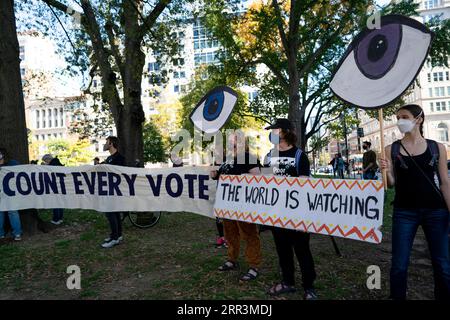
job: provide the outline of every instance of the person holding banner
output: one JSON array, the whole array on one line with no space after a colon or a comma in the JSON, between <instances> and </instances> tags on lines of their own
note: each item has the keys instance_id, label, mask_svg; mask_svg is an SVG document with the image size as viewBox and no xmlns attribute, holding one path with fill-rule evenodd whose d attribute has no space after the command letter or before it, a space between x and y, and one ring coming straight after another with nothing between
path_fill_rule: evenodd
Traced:
<instances>
[{"instance_id":1,"label":"person holding banner","mask_svg":"<svg viewBox=\"0 0 450 320\"><path fill-rule=\"evenodd\" d=\"M239 256L241 239L246 242L245 257L249 267L248 271L239 279L242 281L250 281L256 279L259 274L259 267L261 263L261 244L258 229L256 224L233 220L223 219L223 226L227 247L227 260L223 265L219 267L219 271L226 271L235 270L238 266L237 261ZM229 135L229 145L232 149L231 151L233 159L223 162L218 170L211 171L210 175L212 179L218 179L221 174L231 175L252 174L257 175L261 174L259 161L247 151L243 154L238 154L239 150L246 149L238 147L238 138L236 134Z\"/></svg>"},{"instance_id":2,"label":"person holding banner","mask_svg":"<svg viewBox=\"0 0 450 320\"><path fill-rule=\"evenodd\" d=\"M113 247L123 241L122 228L122 221L120 212L109 212L105 214L109 223L111 231L110 236L104 240L104 242L101 246L104 248L109 248ZM103 148L104 151L109 151L110 155L107 158L104 163L111 165L125 166L125 158L119 153L118 149L119 143L119 139L114 136L109 136L106 140L106 142Z\"/></svg>"},{"instance_id":3,"label":"person holding banner","mask_svg":"<svg viewBox=\"0 0 450 320\"><path fill-rule=\"evenodd\" d=\"M4 239L5 235L4 226L5 216L7 213L12 229L12 234L15 241L21 241L22 230L19 212L16 210L10 210L12 211L0 212L0 239ZM12 166L20 164L18 161L8 159L8 155L6 149L0 147L0 168L4 166Z\"/></svg>"},{"instance_id":4,"label":"person holding banner","mask_svg":"<svg viewBox=\"0 0 450 320\"><path fill-rule=\"evenodd\" d=\"M54 157L50 154L46 154L42 157L42 161L44 165L57 166L64 166L56 156ZM53 213L51 223L55 225L59 225L63 223L63 216L64 212L63 209L58 208L60 209L53 209Z\"/></svg>"},{"instance_id":5,"label":"person holding banner","mask_svg":"<svg viewBox=\"0 0 450 320\"><path fill-rule=\"evenodd\" d=\"M270 288L268 293L273 296L296 291L295 284L295 276L294 251L301 269L305 300L315 300L317 297L313 284L315 280L316 276L314 261L310 249L310 234L290 229L273 227L272 231L275 243L282 275L282 281ZM292 177L305 176L310 176L310 165L306 154L296 147L297 138L294 128L288 119L277 119L274 124L267 127L267 130L271 129L270 140L275 146L268 154L265 163L272 168L275 175Z\"/></svg>"},{"instance_id":6,"label":"person holding banner","mask_svg":"<svg viewBox=\"0 0 450 320\"><path fill-rule=\"evenodd\" d=\"M450 266L448 246L448 239L450 196L450 185L447 170L447 155L445 146L432 140L424 139L423 134L424 112L419 105L406 105L397 110L397 124L400 131L404 134L403 138L386 147L386 159L380 160L380 167L387 171L387 182L390 187L395 186L395 192L392 233L392 264L390 274L390 299L401 300L406 299L407 287L407 272L411 250L418 227L422 227L430 250L435 282L435 299L450 300Z\"/></svg>"}]
</instances>

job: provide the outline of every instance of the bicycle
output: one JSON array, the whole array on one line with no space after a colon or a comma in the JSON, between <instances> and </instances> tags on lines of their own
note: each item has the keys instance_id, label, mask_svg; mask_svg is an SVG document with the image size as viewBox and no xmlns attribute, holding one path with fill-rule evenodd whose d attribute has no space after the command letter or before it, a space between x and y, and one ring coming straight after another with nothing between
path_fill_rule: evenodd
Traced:
<instances>
[{"instance_id":1,"label":"bicycle","mask_svg":"<svg viewBox=\"0 0 450 320\"><path fill-rule=\"evenodd\" d=\"M152 227L158 223L161 217L161 211L147 212L135 212L132 211L128 212L122 212L121 217L122 222L128 217L132 225L141 229L144 229ZM137 159L135 163L135 167L142 167L141 162Z\"/></svg>"},{"instance_id":2,"label":"bicycle","mask_svg":"<svg viewBox=\"0 0 450 320\"><path fill-rule=\"evenodd\" d=\"M146 229L152 227L158 223L160 219L161 215L161 211L158 211L154 212L123 212L122 215L122 221L123 221L128 217L132 225L141 229Z\"/></svg>"}]
</instances>

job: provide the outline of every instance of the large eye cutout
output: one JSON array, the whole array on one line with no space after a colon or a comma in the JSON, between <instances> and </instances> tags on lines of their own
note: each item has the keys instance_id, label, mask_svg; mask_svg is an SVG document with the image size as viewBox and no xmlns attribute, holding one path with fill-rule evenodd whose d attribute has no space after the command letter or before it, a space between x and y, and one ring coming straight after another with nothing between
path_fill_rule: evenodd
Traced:
<instances>
[{"instance_id":1,"label":"large eye cutout","mask_svg":"<svg viewBox=\"0 0 450 320\"><path fill-rule=\"evenodd\" d=\"M236 92L230 88L225 86L216 87L205 95L196 106L190 115L190 119L196 128L206 133L214 133L220 130L228 120L236 104L238 96Z\"/></svg>"},{"instance_id":2,"label":"large eye cutout","mask_svg":"<svg viewBox=\"0 0 450 320\"><path fill-rule=\"evenodd\" d=\"M331 90L342 100L354 106L366 109L384 107L402 95L412 83L417 76L425 61L431 45L433 33L421 23L413 19L397 15L381 16L381 29L364 29L352 42L338 65L330 85Z\"/></svg>"}]
</instances>

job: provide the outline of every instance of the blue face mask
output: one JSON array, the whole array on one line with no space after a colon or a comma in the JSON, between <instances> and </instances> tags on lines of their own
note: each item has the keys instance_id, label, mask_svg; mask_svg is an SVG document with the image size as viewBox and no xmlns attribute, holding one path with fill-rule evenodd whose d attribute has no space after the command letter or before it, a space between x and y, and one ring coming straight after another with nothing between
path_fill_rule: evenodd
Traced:
<instances>
[{"instance_id":1,"label":"blue face mask","mask_svg":"<svg viewBox=\"0 0 450 320\"><path fill-rule=\"evenodd\" d=\"M272 144L276 145L280 143L280 138L279 134L273 134L272 131L269 135L269 139Z\"/></svg>"}]
</instances>

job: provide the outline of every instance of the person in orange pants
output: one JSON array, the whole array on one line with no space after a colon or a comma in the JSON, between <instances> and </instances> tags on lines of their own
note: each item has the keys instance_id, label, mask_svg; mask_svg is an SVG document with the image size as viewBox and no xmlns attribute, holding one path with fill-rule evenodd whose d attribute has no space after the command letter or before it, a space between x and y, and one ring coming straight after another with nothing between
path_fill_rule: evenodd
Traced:
<instances>
[{"instance_id":1,"label":"person in orange pants","mask_svg":"<svg viewBox=\"0 0 450 320\"><path fill-rule=\"evenodd\" d=\"M237 261L239 256L241 239L246 242L245 255L245 259L249 266L248 272L241 277L241 281L247 281L255 279L258 275L258 269L261 263L261 244L258 229L256 224L233 220L223 220L225 236L228 245L227 256L227 261L218 269L221 271L226 271L231 270L237 267Z\"/></svg>"},{"instance_id":2,"label":"person in orange pants","mask_svg":"<svg viewBox=\"0 0 450 320\"><path fill-rule=\"evenodd\" d=\"M223 265L219 267L219 271L227 271L236 269L240 250L240 241L243 240L247 242L245 253L246 260L249 265L248 272L241 277L241 281L248 281L256 279L259 273L258 269L261 262L261 247L258 229L255 224L232 220L228 220L224 219L223 222L225 239L228 245L227 252L228 259ZM212 179L218 179L221 174L232 175L252 174L257 175L261 174L260 167L260 162L243 147L238 148L238 140L236 135L232 135L228 137L229 139L229 146L233 146L229 151L233 157L222 163L218 170L213 170L210 175ZM238 150L246 150L243 159L237 156Z\"/></svg>"}]
</instances>

